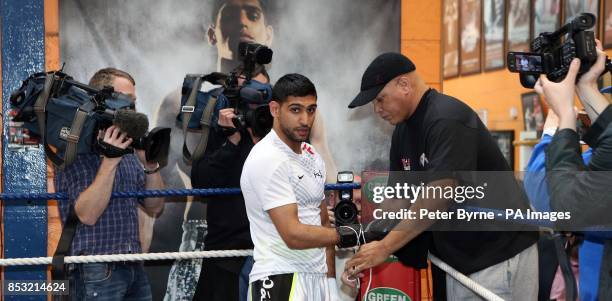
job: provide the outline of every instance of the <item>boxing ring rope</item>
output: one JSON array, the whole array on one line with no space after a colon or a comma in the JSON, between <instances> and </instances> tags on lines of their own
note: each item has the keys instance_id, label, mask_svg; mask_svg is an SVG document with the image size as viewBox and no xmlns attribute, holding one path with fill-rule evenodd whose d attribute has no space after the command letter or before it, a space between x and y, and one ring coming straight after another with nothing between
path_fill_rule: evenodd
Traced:
<instances>
[{"instance_id":1,"label":"boxing ring rope","mask_svg":"<svg viewBox=\"0 0 612 301\"><path fill-rule=\"evenodd\" d=\"M489 290L479 284L465 275L456 270L438 258L434 255L430 253L429 256L430 261L437 266L442 270L466 287L470 289L477 294L483 298L487 300L496 301L504 301L504 299L498 296Z\"/></svg>"},{"instance_id":2,"label":"boxing ring rope","mask_svg":"<svg viewBox=\"0 0 612 301\"><path fill-rule=\"evenodd\" d=\"M225 250L221 251L203 251L181 252L150 253L130 254L87 255L85 256L66 256L63 263L88 263L134 261L157 260L180 260L191 259L208 258L235 257L252 256L253 250ZM12 266L35 265L48 265L52 264L52 257L36 257L34 258L22 258L0 259L0 266Z\"/></svg>"},{"instance_id":3,"label":"boxing ring rope","mask_svg":"<svg viewBox=\"0 0 612 301\"><path fill-rule=\"evenodd\" d=\"M208 189L175 189L153 190L147 190L127 192L113 192L110 198L140 198L157 197L180 196L213 196L236 195L240 194L241 192L240 188L210 188ZM5 201L26 200L63 200L68 199L67 193L34 193L28 192L26 193L0 193L0 199ZM347 183L343 184L325 184L325 190L335 190L358 189L362 187L359 183Z\"/></svg>"},{"instance_id":4,"label":"boxing ring rope","mask_svg":"<svg viewBox=\"0 0 612 301\"><path fill-rule=\"evenodd\" d=\"M205 258L235 257L252 256L254 250L221 250L216 251L169 252L157 253L123 254L92 255L80 256L67 256L63 259L65 264L81 263L114 262L156 260L181 260ZM129 192L112 192L112 198L135 198L182 196L211 196L234 195L240 194L240 188L213 188L209 189L178 189L148 190ZM429 254L430 261L462 284L487 300L499 301L503 299L453 268L433 255ZM0 193L0 199L6 201L29 200L50 200L69 199L66 193ZM18 258L0 259L0 266L52 265L52 257L35 257L33 258ZM362 188L359 183L347 183L343 184L325 184L325 190L341 190Z\"/></svg>"}]
</instances>

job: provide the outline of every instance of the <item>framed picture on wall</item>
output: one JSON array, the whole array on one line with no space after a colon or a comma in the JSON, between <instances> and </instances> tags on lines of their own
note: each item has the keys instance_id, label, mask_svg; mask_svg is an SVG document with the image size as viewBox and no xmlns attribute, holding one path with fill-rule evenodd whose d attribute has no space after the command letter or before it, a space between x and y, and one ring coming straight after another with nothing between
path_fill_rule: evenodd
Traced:
<instances>
[{"instance_id":1,"label":"framed picture on wall","mask_svg":"<svg viewBox=\"0 0 612 301\"><path fill-rule=\"evenodd\" d=\"M597 21L592 29L595 33L596 37L598 36L598 26L597 26L599 19L599 0L565 0L564 11L564 24L566 24L579 14L582 13L590 13L594 14L597 19Z\"/></svg>"},{"instance_id":2,"label":"framed picture on wall","mask_svg":"<svg viewBox=\"0 0 612 301\"><path fill-rule=\"evenodd\" d=\"M461 26L460 47L461 51L460 56L461 60L460 69L462 75L466 75L481 72L481 23L481 0L461 0L461 7L460 22Z\"/></svg>"},{"instance_id":3,"label":"framed picture on wall","mask_svg":"<svg viewBox=\"0 0 612 301\"><path fill-rule=\"evenodd\" d=\"M604 3L604 16L602 17L603 27L603 40L602 42L604 46L604 48L612 48L612 0L605 0Z\"/></svg>"},{"instance_id":4,"label":"framed picture on wall","mask_svg":"<svg viewBox=\"0 0 612 301\"><path fill-rule=\"evenodd\" d=\"M514 140L514 130L497 130L499 131L493 130L495 131L490 131L491 135L496 142L502 153L504 157L508 163L511 169L514 170L514 148L513 144Z\"/></svg>"},{"instance_id":5,"label":"framed picture on wall","mask_svg":"<svg viewBox=\"0 0 612 301\"><path fill-rule=\"evenodd\" d=\"M598 79L598 87L600 90L605 88L608 90L612 89L612 77L610 73L606 72L605 74ZM612 102L612 95L608 92L602 94L607 98L608 102Z\"/></svg>"},{"instance_id":6,"label":"framed picture on wall","mask_svg":"<svg viewBox=\"0 0 612 301\"><path fill-rule=\"evenodd\" d=\"M533 18L532 22L533 34L533 38L537 37L540 33L545 32L553 32L559 28L560 28L561 14L561 0L533 0Z\"/></svg>"},{"instance_id":7,"label":"framed picture on wall","mask_svg":"<svg viewBox=\"0 0 612 301\"><path fill-rule=\"evenodd\" d=\"M459 75L459 0L445 0L443 3L443 11L444 13L442 22L443 22L442 28L443 32L443 75L445 79L457 76Z\"/></svg>"},{"instance_id":8,"label":"framed picture on wall","mask_svg":"<svg viewBox=\"0 0 612 301\"><path fill-rule=\"evenodd\" d=\"M522 110L522 114L524 123L524 131L536 131L539 137L543 130L545 120L545 116L543 106L541 100L539 96L536 92L529 92L521 95Z\"/></svg>"},{"instance_id":9,"label":"framed picture on wall","mask_svg":"<svg viewBox=\"0 0 612 301\"><path fill-rule=\"evenodd\" d=\"M520 51L525 52L529 51L530 39L530 0L508 0L507 40L507 47L508 51Z\"/></svg>"},{"instance_id":10,"label":"framed picture on wall","mask_svg":"<svg viewBox=\"0 0 612 301\"><path fill-rule=\"evenodd\" d=\"M485 70L491 70L501 68L503 68L505 64L504 45L505 27L505 0L487 0L483 2L483 10L484 42L485 45L484 50L484 66Z\"/></svg>"}]
</instances>

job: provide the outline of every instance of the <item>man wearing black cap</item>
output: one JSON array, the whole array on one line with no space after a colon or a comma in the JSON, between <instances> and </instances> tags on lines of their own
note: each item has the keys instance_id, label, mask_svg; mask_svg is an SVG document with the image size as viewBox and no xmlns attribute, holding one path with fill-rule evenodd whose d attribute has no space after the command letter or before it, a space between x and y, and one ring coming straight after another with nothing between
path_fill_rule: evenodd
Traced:
<instances>
[{"instance_id":1,"label":"man wearing black cap","mask_svg":"<svg viewBox=\"0 0 612 301\"><path fill-rule=\"evenodd\" d=\"M390 171L415 171L439 172L458 171L507 171L511 170L493 139L474 111L462 102L428 87L416 72L416 68L411 60L398 53L386 53L377 57L368 67L362 77L361 91L348 107L353 108L364 105L372 101L374 110L380 117L395 126L390 153ZM456 232L426 231L436 221L432 219L405 219L381 241L374 241L362 246L359 251L346 265L346 273L349 277L357 275L362 271L382 263L393 253L405 264L418 268L425 268L427 264L427 251L431 252L453 267L503 298L510 300L537 300L537 232ZM478 298L470 289L464 287L452 278L434 272L435 300L444 299L445 292L450 300L460 300ZM450 204L447 200L427 200L413 203L411 209L446 210ZM439 186L454 186L454 180L438 176L434 182L430 177L428 185ZM524 207L517 202L509 206Z\"/></svg>"}]
</instances>

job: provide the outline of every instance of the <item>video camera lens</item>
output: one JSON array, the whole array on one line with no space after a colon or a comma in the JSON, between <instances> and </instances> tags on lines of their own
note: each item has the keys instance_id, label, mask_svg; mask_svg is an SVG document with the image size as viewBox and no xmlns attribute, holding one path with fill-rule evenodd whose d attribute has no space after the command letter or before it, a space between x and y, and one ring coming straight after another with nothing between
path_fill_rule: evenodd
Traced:
<instances>
[{"instance_id":1,"label":"video camera lens","mask_svg":"<svg viewBox=\"0 0 612 301\"><path fill-rule=\"evenodd\" d=\"M356 206L352 201L341 201L334 207L334 214L336 221L336 225L338 226L356 224L358 223L358 211Z\"/></svg>"},{"instance_id":2,"label":"video camera lens","mask_svg":"<svg viewBox=\"0 0 612 301\"><path fill-rule=\"evenodd\" d=\"M260 105L254 109L247 112L246 118L246 122L247 126L251 127L255 136L263 138L271 129L273 125L273 118L270 112L268 105Z\"/></svg>"},{"instance_id":3,"label":"video camera lens","mask_svg":"<svg viewBox=\"0 0 612 301\"><path fill-rule=\"evenodd\" d=\"M334 216L336 220L336 225L338 226L349 225L358 223L358 211L357 207L353 202L353 198L352 189L348 189L339 191L340 200L336 205L334 209ZM354 174L350 171L340 171L337 176L337 184L344 184L353 183L354 179Z\"/></svg>"},{"instance_id":4,"label":"video camera lens","mask_svg":"<svg viewBox=\"0 0 612 301\"><path fill-rule=\"evenodd\" d=\"M262 65L271 63L273 52L271 49L266 46L259 44L255 43L241 42L238 47L238 53L240 58L244 60L251 61L254 63Z\"/></svg>"},{"instance_id":5,"label":"video camera lens","mask_svg":"<svg viewBox=\"0 0 612 301\"><path fill-rule=\"evenodd\" d=\"M135 149L139 149L145 151L146 160L152 162L158 162L162 167L166 165L170 142L170 137L171 129L169 128L156 127L149 132L142 136L132 142L131 146Z\"/></svg>"}]
</instances>

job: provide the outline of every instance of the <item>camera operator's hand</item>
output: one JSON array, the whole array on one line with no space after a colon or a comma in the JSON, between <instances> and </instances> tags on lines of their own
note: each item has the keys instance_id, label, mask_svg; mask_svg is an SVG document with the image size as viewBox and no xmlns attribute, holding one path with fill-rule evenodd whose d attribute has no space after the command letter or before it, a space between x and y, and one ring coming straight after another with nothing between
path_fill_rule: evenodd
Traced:
<instances>
[{"instance_id":1,"label":"camera operator's hand","mask_svg":"<svg viewBox=\"0 0 612 301\"><path fill-rule=\"evenodd\" d=\"M577 88L580 89L590 87L595 87L597 90L597 82L603 72L605 68L606 54L603 50L601 42L597 39L596 42L597 60L589 70L589 71L583 74L580 78L577 84Z\"/></svg>"},{"instance_id":2,"label":"camera operator's hand","mask_svg":"<svg viewBox=\"0 0 612 301\"><path fill-rule=\"evenodd\" d=\"M552 82L544 75L540 75L540 77L534 88L541 95L543 95L550 108L560 117L560 128L575 128L575 120L574 101L576 77L580 66L580 59L574 59L571 63L569 71L564 80L558 83Z\"/></svg>"},{"instance_id":3,"label":"camera operator's hand","mask_svg":"<svg viewBox=\"0 0 612 301\"><path fill-rule=\"evenodd\" d=\"M590 70L581 76L577 85L576 92L584 108L592 122L595 122L598 117L601 113L609 104L605 96L600 93L597 82L605 70L606 61L607 57L605 53L602 49L602 45L600 41L596 40L596 47L598 55L597 60Z\"/></svg>"},{"instance_id":4,"label":"camera operator's hand","mask_svg":"<svg viewBox=\"0 0 612 301\"><path fill-rule=\"evenodd\" d=\"M125 150L132 142L133 140L132 138L128 138L126 133L121 131L117 126L113 125L103 131L99 131L98 136L99 139L102 139L103 142L111 146L121 150ZM118 163L121 159L121 157L115 157L111 158L105 155L105 159L106 159L110 162Z\"/></svg>"},{"instance_id":5,"label":"camera operator's hand","mask_svg":"<svg viewBox=\"0 0 612 301\"><path fill-rule=\"evenodd\" d=\"M227 109L221 109L219 112L219 118L218 122L219 126L229 128L235 128L234 123L233 125L232 119L236 117L236 114L234 113L234 109L230 108L225 108ZM241 139L241 136L240 132L236 132L230 136L226 138L233 144L237 146Z\"/></svg>"}]
</instances>

